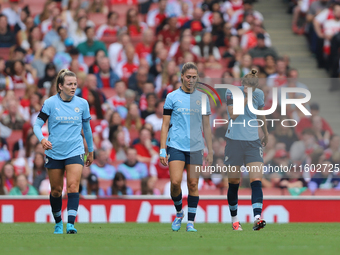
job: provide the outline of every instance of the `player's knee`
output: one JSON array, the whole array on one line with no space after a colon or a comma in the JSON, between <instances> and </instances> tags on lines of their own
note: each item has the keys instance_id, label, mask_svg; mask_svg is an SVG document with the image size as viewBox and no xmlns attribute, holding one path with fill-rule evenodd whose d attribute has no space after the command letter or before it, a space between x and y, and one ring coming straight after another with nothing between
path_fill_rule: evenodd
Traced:
<instances>
[{"instance_id":1,"label":"player's knee","mask_svg":"<svg viewBox=\"0 0 340 255\"><path fill-rule=\"evenodd\" d=\"M72 183L68 185L68 193L75 193L79 192L79 184L77 183Z\"/></svg>"},{"instance_id":2,"label":"player's knee","mask_svg":"<svg viewBox=\"0 0 340 255\"><path fill-rule=\"evenodd\" d=\"M181 189L181 182L179 181L172 181L171 184L171 189L172 191L176 191Z\"/></svg>"},{"instance_id":3,"label":"player's knee","mask_svg":"<svg viewBox=\"0 0 340 255\"><path fill-rule=\"evenodd\" d=\"M198 183L195 181L191 181L193 182L189 182L188 185L188 190L191 192L196 192L198 189Z\"/></svg>"},{"instance_id":4,"label":"player's knee","mask_svg":"<svg viewBox=\"0 0 340 255\"><path fill-rule=\"evenodd\" d=\"M250 183L251 183L255 181L262 181L262 178L250 178Z\"/></svg>"},{"instance_id":5,"label":"player's knee","mask_svg":"<svg viewBox=\"0 0 340 255\"><path fill-rule=\"evenodd\" d=\"M228 181L230 184L239 184L240 183L240 179L238 178L229 178Z\"/></svg>"},{"instance_id":6,"label":"player's knee","mask_svg":"<svg viewBox=\"0 0 340 255\"><path fill-rule=\"evenodd\" d=\"M53 187L52 185L51 189L51 193L52 197L60 197L62 194L62 187L60 186L55 186Z\"/></svg>"}]
</instances>

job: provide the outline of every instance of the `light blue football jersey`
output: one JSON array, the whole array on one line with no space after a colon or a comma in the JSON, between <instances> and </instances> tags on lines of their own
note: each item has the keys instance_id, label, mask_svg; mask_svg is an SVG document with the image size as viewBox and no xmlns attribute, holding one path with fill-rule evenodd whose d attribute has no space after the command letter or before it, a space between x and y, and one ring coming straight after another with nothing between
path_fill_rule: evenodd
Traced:
<instances>
[{"instance_id":1,"label":"light blue football jersey","mask_svg":"<svg viewBox=\"0 0 340 255\"><path fill-rule=\"evenodd\" d=\"M244 115L239 115L236 119L231 122L230 115L227 107L229 121L228 122L228 129L225 136L230 139L237 140L250 141L254 141L259 139L258 131L258 127L250 127L253 126L260 126L256 121L251 121L249 124L249 121L257 119L256 115L250 111L247 104L244 110ZM262 90L256 88L253 92L253 108L258 109L264 107L264 94ZM228 89L225 94L227 105L233 105L233 96L230 90ZM244 94L243 90L244 86L238 87Z\"/></svg>"},{"instance_id":2,"label":"light blue football jersey","mask_svg":"<svg viewBox=\"0 0 340 255\"><path fill-rule=\"evenodd\" d=\"M205 97L206 105L206 111L204 115L210 115L211 113L210 104L207 95L197 90L192 93L187 93L180 88L167 95L164 106L164 109L172 110L168 135L166 145L182 151L198 151L204 149L204 143L202 133L203 128L202 123L202 96Z\"/></svg>"},{"instance_id":3,"label":"light blue football jersey","mask_svg":"<svg viewBox=\"0 0 340 255\"><path fill-rule=\"evenodd\" d=\"M82 134L81 134L83 121L89 121L91 117L89 109L89 105L86 100L76 96L73 96L72 100L68 102L62 100L59 93L45 100L42 110L40 111L48 115L48 127L49 135L48 139L52 144L52 149L44 151L46 155L53 159L60 160L76 156L85 153Z\"/></svg>"}]
</instances>

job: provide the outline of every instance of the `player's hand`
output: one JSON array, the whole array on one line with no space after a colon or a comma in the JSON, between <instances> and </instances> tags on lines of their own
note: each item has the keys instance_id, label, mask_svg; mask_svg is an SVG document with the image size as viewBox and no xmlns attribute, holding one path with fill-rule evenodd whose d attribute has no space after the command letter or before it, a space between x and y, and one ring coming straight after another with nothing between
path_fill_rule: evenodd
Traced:
<instances>
[{"instance_id":1,"label":"player's hand","mask_svg":"<svg viewBox=\"0 0 340 255\"><path fill-rule=\"evenodd\" d=\"M266 135L262 138L261 142L263 147L265 147L268 142L268 134L264 134Z\"/></svg>"},{"instance_id":2,"label":"player's hand","mask_svg":"<svg viewBox=\"0 0 340 255\"><path fill-rule=\"evenodd\" d=\"M212 163L213 161L213 153L211 152L209 152L206 158L206 162L209 167Z\"/></svg>"},{"instance_id":3,"label":"player's hand","mask_svg":"<svg viewBox=\"0 0 340 255\"><path fill-rule=\"evenodd\" d=\"M91 165L94 159L93 152L91 152L87 155L85 165L88 167Z\"/></svg>"},{"instance_id":4,"label":"player's hand","mask_svg":"<svg viewBox=\"0 0 340 255\"><path fill-rule=\"evenodd\" d=\"M51 142L44 138L44 139L41 140L41 144L42 144L44 150L47 150L52 149L52 146Z\"/></svg>"},{"instance_id":5,"label":"player's hand","mask_svg":"<svg viewBox=\"0 0 340 255\"><path fill-rule=\"evenodd\" d=\"M168 166L168 158L169 158L167 154L166 153L165 149L161 149L160 152L160 156L159 154L160 161L163 166Z\"/></svg>"},{"instance_id":6,"label":"player's hand","mask_svg":"<svg viewBox=\"0 0 340 255\"><path fill-rule=\"evenodd\" d=\"M168 156L164 157L160 157L160 161L163 166L168 166Z\"/></svg>"}]
</instances>

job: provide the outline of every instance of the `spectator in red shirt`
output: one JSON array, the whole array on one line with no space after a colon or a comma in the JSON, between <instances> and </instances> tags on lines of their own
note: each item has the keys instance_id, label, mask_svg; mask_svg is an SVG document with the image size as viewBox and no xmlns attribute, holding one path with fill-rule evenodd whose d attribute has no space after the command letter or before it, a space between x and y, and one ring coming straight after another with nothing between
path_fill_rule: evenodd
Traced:
<instances>
[{"instance_id":1,"label":"spectator in red shirt","mask_svg":"<svg viewBox=\"0 0 340 255\"><path fill-rule=\"evenodd\" d=\"M178 41L180 35L180 31L177 27L177 17L173 16L167 19L167 26L164 26L163 30L159 33L158 38L160 40L162 40L166 47L170 47L174 42Z\"/></svg>"},{"instance_id":2,"label":"spectator in red shirt","mask_svg":"<svg viewBox=\"0 0 340 255\"><path fill-rule=\"evenodd\" d=\"M205 26L201 20L203 15L203 12L201 8L198 7L194 9L193 14L193 19L190 20L183 24L184 25L180 28L182 29L185 29L190 28L193 33L193 34L201 32L205 27Z\"/></svg>"},{"instance_id":3,"label":"spectator in red shirt","mask_svg":"<svg viewBox=\"0 0 340 255\"><path fill-rule=\"evenodd\" d=\"M160 0L158 4L158 8L153 10L149 11L147 17L147 25L150 27L156 27L160 25L164 20L167 16L166 14L166 10L167 0Z\"/></svg>"},{"instance_id":4,"label":"spectator in red shirt","mask_svg":"<svg viewBox=\"0 0 340 255\"><path fill-rule=\"evenodd\" d=\"M178 26L181 27L187 22L192 19L192 15L190 14L189 13L189 6L187 2L182 2L181 7L182 14L178 17L177 22L178 22Z\"/></svg>"},{"instance_id":5,"label":"spectator in red shirt","mask_svg":"<svg viewBox=\"0 0 340 255\"><path fill-rule=\"evenodd\" d=\"M157 160L158 156L159 147L154 145L152 145L151 138L152 140L152 135L150 130L146 128L142 128L140 131L139 137L140 139L139 143L135 144L134 147L136 148L137 152L137 160L140 162L146 163L149 169L150 165L150 164L153 159L153 158Z\"/></svg>"},{"instance_id":6,"label":"spectator in red shirt","mask_svg":"<svg viewBox=\"0 0 340 255\"><path fill-rule=\"evenodd\" d=\"M108 58L106 57L104 57L100 59L99 64L99 71L96 75L97 78L98 88L114 88L116 83L119 79L119 77L114 71L110 69L110 63Z\"/></svg>"},{"instance_id":7,"label":"spectator in red shirt","mask_svg":"<svg viewBox=\"0 0 340 255\"><path fill-rule=\"evenodd\" d=\"M103 24L97 29L96 36L99 41L103 36L115 36L120 28L119 24L118 26L118 22L119 14L116 12L109 12L107 16L107 23L105 24Z\"/></svg>"},{"instance_id":8,"label":"spectator in red shirt","mask_svg":"<svg viewBox=\"0 0 340 255\"><path fill-rule=\"evenodd\" d=\"M128 33L131 36L135 36L140 35L144 32L143 31L147 29L147 25L143 22L140 22L139 19L137 10L133 8L132 8L128 10L126 14L126 25Z\"/></svg>"},{"instance_id":9,"label":"spectator in red shirt","mask_svg":"<svg viewBox=\"0 0 340 255\"><path fill-rule=\"evenodd\" d=\"M145 59L151 52L152 48L153 36L153 31L150 29L148 29L144 31L143 34L142 42L138 43L136 46L136 52L140 60L141 59Z\"/></svg>"},{"instance_id":10,"label":"spectator in red shirt","mask_svg":"<svg viewBox=\"0 0 340 255\"><path fill-rule=\"evenodd\" d=\"M135 62L134 64L135 49L133 45L131 44L127 45L126 45L125 49L126 59L127 57L126 61L123 61L119 63L115 70L119 78L127 82L127 81L133 72L134 73L138 68L138 66Z\"/></svg>"}]
</instances>

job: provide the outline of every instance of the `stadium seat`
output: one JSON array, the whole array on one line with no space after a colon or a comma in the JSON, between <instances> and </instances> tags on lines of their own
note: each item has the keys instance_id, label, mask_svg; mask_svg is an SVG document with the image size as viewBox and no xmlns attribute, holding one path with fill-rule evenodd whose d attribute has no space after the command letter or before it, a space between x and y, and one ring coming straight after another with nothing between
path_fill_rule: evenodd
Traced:
<instances>
[{"instance_id":1,"label":"stadium seat","mask_svg":"<svg viewBox=\"0 0 340 255\"><path fill-rule=\"evenodd\" d=\"M199 190L199 195L214 195L218 196L221 195L221 190L219 189L201 189L203 190Z\"/></svg>"},{"instance_id":2,"label":"stadium seat","mask_svg":"<svg viewBox=\"0 0 340 255\"><path fill-rule=\"evenodd\" d=\"M10 55L10 48L0 48L0 57L5 58L3 59L8 60Z\"/></svg>"},{"instance_id":3,"label":"stadium seat","mask_svg":"<svg viewBox=\"0 0 340 255\"><path fill-rule=\"evenodd\" d=\"M98 27L101 25L106 23L107 18L105 14L99 13L89 13L88 15L88 19L94 22L95 26Z\"/></svg>"},{"instance_id":4,"label":"stadium seat","mask_svg":"<svg viewBox=\"0 0 340 255\"><path fill-rule=\"evenodd\" d=\"M10 136L7 138L6 139L8 145L8 149L12 157L14 156L12 154L13 150L14 144L19 140L23 138L23 131L21 130L13 130Z\"/></svg>"},{"instance_id":5,"label":"stadium seat","mask_svg":"<svg viewBox=\"0 0 340 255\"><path fill-rule=\"evenodd\" d=\"M225 53L228 48L226 47L220 47L218 48L221 56L222 57L224 53Z\"/></svg>"},{"instance_id":6,"label":"stadium seat","mask_svg":"<svg viewBox=\"0 0 340 255\"><path fill-rule=\"evenodd\" d=\"M119 161L117 160L114 161L110 164L113 165L117 170L117 167L121 164L125 162L121 160L119 160Z\"/></svg>"},{"instance_id":7,"label":"stadium seat","mask_svg":"<svg viewBox=\"0 0 340 255\"><path fill-rule=\"evenodd\" d=\"M106 98L109 98L117 94L116 93L116 92L114 88L102 88L101 90L104 94Z\"/></svg>"},{"instance_id":8,"label":"stadium seat","mask_svg":"<svg viewBox=\"0 0 340 255\"><path fill-rule=\"evenodd\" d=\"M265 66L265 62L264 58L258 57L260 58L254 58L253 61L253 65L258 65L256 66L264 67Z\"/></svg>"},{"instance_id":9,"label":"stadium seat","mask_svg":"<svg viewBox=\"0 0 340 255\"><path fill-rule=\"evenodd\" d=\"M141 189L141 180L126 180L126 186L130 187L133 191L134 195L136 192L137 191Z\"/></svg>"},{"instance_id":10,"label":"stadium seat","mask_svg":"<svg viewBox=\"0 0 340 255\"><path fill-rule=\"evenodd\" d=\"M137 35L139 36L131 36L131 42L135 47L138 43L142 42L142 35Z\"/></svg>"},{"instance_id":11,"label":"stadium seat","mask_svg":"<svg viewBox=\"0 0 340 255\"><path fill-rule=\"evenodd\" d=\"M6 162L4 161L0 161L0 171L2 174L2 169Z\"/></svg>"},{"instance_id":12,"label":"stadium seat","mask_svg":"<svg viewBox=\"0 0 340 255\"><path fill-rule=\"evenodd\" d=\"M216 79L217 78L221 78L223 73L224 73L225 69L223 68L219 69L205 69L204 72L206 77L204 78L212 78Z\"/></svg>"},{"instance_id":13,"label":"stadium seat","mask_svg":"<svg viewBox=\"0 0 340 255\"><path fill-rule=\"evenodd\" d=\"M158 141L160 141L161 133L160 129L158 132L157 130L154 134L154 138Z\"/></svg>"},{"instance_id":14,"label":"stadium seat","mask_svg":"<svg viewBox=\"0 0 340 255\"><path fill-rule=\"evenodd\" d=\"M94 62L95 61L95 57L91 56L84 56L83 59L84 57L84 62L87 66L91 66Z\"/></svg>"},{"instance_id":15,"label":"stadium seat","mask_svg":"<svg viewBox=\"0 0 340 255\"><path fill-rule=\"evenodd\" d=\"M104 191L108 190L106 189L112 185L112 180L108 180L98 179L99 185L99 187L103 189Z\"/></svg>"},{"instance_id":16,"label":"stadium seat","mask_svg":"<svg viewBox=\"0 0 340 255\"><path fill-rule=\"evenodd\" d=\"M109 4L114 5L124 4L124 5L128 4L126 5L136 5L138 4L138 0L109 0Z\"/></svg>"},{"instance_id":17,"label":"stadium seat","mask_svg":"<svg viewBox=\"0 0 340 255\"><path fill-rule=\"evenodd\" d=\"M162 194L163 194L165 185L171 180L169 179L158 179L155 185L155 188L159 189L161 193Z\"/></svg>"},{"instance_id":18,"label":"stadium seat","mask_svg":"<svg viewBox=\"0 0 340 255\"><path fill-rule=\"evenodd\" d=\"M129 131L130 136L130 140L133 141L137 138L139 137L139 131L133 127L131 127Z\"/></svg>"},{"instance_id":19,"label":"stadium seat","mask_svg":"<svg viewBox=\"0 0 340 255\"><path fill-rule=\"evenodd\" d=\"M105 43L106 47L109 48L110 44L113 44L111 43L117 42L117 36L108 35L104 35L100 40Z\"/></svg>"}]
</instances>

